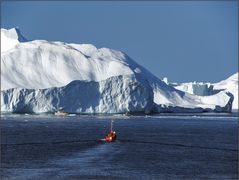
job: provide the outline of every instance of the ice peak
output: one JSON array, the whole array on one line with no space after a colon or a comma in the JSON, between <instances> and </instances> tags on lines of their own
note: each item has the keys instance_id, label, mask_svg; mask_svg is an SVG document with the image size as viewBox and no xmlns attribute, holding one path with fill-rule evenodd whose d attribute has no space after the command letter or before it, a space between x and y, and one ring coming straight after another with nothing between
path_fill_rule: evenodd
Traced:
<instances>
[{"instance_id":1,"label":"ice peak","mask_svg":"<svg viewBox=\"0 0 239 180\"><path fill-rule=\"evenodd\" d=\"M166 77L164 77L162 81L166 83L167 85L168 83L168 78Z\"/></svg>"},{"instance_id":2,"label":"ice peak","mask_svg":"<svg viewBox=\"0 0 239 180\"><path fill-rule=\"evenodd\" d=\"M11 39L18 40L20 42L24 42L28 40L22 35L20 30L19 27L14 27L16 28L7 29L1 28L1 37L3 37Z\"/></svg>"},{"instance_id":3,"label":"ice peak","mask_svg":"<svg viewBox=\"0 0 239 180\"><path fill-rule=\"evenodd\" d=\"M1 28L1 52L7 51L7 50L11 49L21 42L26 42L27 40L21 33L19 28L17 27L15 28L7 29Z\"/></svg>"}]
</instances>

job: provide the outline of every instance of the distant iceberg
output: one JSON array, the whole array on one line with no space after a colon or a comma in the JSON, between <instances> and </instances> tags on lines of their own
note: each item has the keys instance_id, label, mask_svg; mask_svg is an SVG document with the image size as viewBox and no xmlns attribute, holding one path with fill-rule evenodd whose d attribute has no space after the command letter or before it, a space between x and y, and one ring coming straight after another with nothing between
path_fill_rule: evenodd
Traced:
<instances>
[{"instance_id":1,"label":"distant iceberg","mask_svg":"<svg viewBox=\"0 0 239 180\"><path fill-rule=\"evenodd\" d=\"M176 89L192 94L200 96L208 96L216 94L221 91L226 92L230 92L234 97L233 106L232 104L232 109L237 110L238 110L238 72L237 72L225 80L221 81L217 83L208 83L198 82L180 83L169 83L169 85L171 85L175 87Z\"/></svg>"},{"instance_id":2,"label":"distant iceberg","mask_svg":"<svg viewBox=\"0 0 239 180\"><path fill-rule=\"evenodd\" d=\"M159 79L143 67L139 65L128 56L122 52L106 48L97 49L94 45L88 44L69 44L61 42L51 42L44 40L27 41L20 33L19 29L1 29L1 44L3 51L1 51L1 112L34 113L56 112L62 106L64 111L71 113L152 113L165 112L230 112L232 107L233 96L230 92L220 91L209 96L200 96L188 93L177 89Z\"/></svg>"}]
</instances>

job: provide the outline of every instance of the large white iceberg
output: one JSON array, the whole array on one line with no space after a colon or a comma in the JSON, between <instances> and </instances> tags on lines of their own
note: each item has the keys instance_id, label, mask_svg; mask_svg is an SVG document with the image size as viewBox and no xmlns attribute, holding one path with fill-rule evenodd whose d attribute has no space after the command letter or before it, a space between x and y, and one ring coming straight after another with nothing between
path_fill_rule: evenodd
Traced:
<instances>
[{"instance_id":1,"label":"large white iceberg","mask_svg":"<svg viewBox=\"0 0 239 180\"><path fill-rule=\"evenodd\" d=\"M199 96L191 94L178 90L162 81L153 75L147 70L139 65L128 56L122 52L106 48L102 48L98 49L94 46L90 44L69 44L61 42L51 42L43 40L26 41L21 34L19 30L13 29L7 30L1 28L1 45L4 51L1 51L1 112L30 112L35 113L50 112L54 112L62 106L64 111L74 113L132 113L140 112L144 113L157 112L203 112L207 111L230 112L233 100L233 96L228 92L221 92L208 96ZM11 39L12 43L6 43L6 37Z\"/></svg>"}]
</instances>

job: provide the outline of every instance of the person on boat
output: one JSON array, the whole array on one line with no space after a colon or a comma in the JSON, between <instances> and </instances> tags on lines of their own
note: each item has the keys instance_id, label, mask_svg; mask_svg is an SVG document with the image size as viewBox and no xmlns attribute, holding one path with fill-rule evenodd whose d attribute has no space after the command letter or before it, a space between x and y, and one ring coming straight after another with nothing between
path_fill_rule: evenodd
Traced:
<instances>
[{"instance_id":1,"label":"person on boat","mask_svg":"<svg viewBox=\"0 0 239 180\"><path fill-rule=\"evenodd\" d=\"M115 141L116 139L116 132L114 130L112 139Z\"/></svg>"},{"instance_id":2,"label":"person on boat","mask_svg":"<svg viewBox=\"0 0 239 180\"><path fill-rule=\"evenodd\" d=\"M115 141L116 139L116 135L115 131L110 131L110 132L105 139L107 140L105 141Z\"/></svg>"}]
</instances>

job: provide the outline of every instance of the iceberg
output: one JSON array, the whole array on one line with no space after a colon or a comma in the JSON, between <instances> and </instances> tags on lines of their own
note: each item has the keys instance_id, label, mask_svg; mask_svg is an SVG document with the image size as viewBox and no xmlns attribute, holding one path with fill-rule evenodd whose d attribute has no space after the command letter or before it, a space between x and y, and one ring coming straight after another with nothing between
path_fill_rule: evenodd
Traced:
<instances>
[{"instance_id":1,"label":"iceberg","mask_svg":"<svg viewBox=\"0 0 239 180\"><path fill-rule=\"evenodd\" d=\"M107 48L97 48L93 45L89 44L72 44L61 42L52 42L44 40L37 40L27 41L18 29L1 29L1 44L3 48L1 52L1 112L31 113L36 113L55 112L62 106L64 111L71 113L156 113L165 112L230 112L233 100L233 96L230 92L220 91L209 96L200 96L181 91L162 81L132 59L125 53ZM6 38L11 38L12 43L7 43Z\"/></svg>"},{"instance_id":2,"label":"iceberg","mask_svg":"<svg viewBox=\"0 0 239 180\"><path fill-rule=\"evenodd\" d=\"M234 99L233 101L232 108L234 110L238 110L238 72L237 72L225 80L223 80L217 83L207 83L199 82L179 83L169 83L169 85L171 85L175 87L177 89L188 93L191 94L202 96L208 96L216 94L221 91L225 92L229 92L233 95Z\"/></svg>"}]
</instances>

